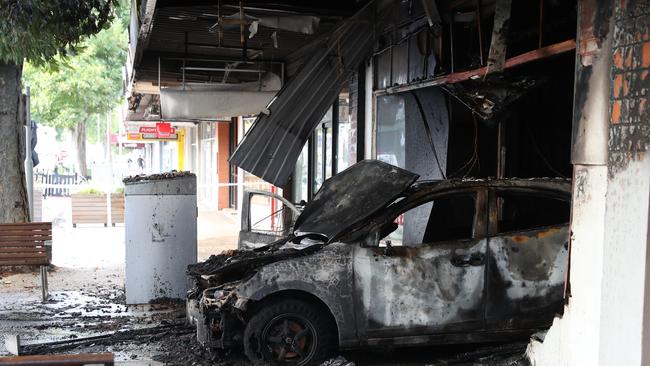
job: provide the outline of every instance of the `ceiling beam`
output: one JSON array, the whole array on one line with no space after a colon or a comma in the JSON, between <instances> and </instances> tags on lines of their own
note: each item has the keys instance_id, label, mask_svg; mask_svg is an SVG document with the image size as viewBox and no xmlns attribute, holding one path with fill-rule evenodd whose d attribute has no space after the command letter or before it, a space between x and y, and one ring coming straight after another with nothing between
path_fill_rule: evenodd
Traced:
<instances>
[{"instance_id":1,"label":"ceiling beam","mask_svg":"<svg viewBox=\"0 0 650 366\"><path fill-rule=\"evenodd\" d=\"M139 65L141 59L144 51L148 47L151 33L153 28L154 16L156 8L157 0L145 0L144 9L144 13L142 21L141 19L140 27L138 33L138 38L135 53L134 61L134 65ZM140 14L136 14L137 17Z\"/></svg>"}]
</instances>

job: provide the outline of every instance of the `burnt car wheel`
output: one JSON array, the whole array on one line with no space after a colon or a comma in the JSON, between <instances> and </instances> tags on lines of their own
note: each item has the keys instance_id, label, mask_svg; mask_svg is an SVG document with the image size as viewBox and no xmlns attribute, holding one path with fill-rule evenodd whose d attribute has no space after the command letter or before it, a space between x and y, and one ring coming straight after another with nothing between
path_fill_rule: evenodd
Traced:
<instances>
[{"instance_id":1,"label":"burnt car wheel","mask_svg":"<svg viewBox=\"0 0 650 366\"><path fill-rule=\"evenodd\" d=\"M255 365L261 361L276 365L315 365L325 360L333 348L335 336L334 331L326 315L317 307L307 302L296 300L281 300L264 307L250 319L244 333L244 346L246 355Z\"/></svg>"}]
</instances>

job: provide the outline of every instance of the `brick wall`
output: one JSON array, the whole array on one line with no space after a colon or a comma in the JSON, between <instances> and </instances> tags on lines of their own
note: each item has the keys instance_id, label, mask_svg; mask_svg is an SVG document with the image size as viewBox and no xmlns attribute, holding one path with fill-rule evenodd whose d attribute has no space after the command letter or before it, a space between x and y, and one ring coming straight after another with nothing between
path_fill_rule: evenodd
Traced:
<instances>
[{"instance_id":1,"label":"brick wall","mask_svg":"<svg viewBox=\"0 0 650 366\"><path fill-rule=\"evenodd\" d=\"M646 151L650 148L650 103L647 99L650 95L650 0L618 0L616 5L613 47L612 72L612 91L610 107L609 160L610 175L615 174L626 166L630 160L636 160L643 159Z\"/></svg>"}]
</instances>

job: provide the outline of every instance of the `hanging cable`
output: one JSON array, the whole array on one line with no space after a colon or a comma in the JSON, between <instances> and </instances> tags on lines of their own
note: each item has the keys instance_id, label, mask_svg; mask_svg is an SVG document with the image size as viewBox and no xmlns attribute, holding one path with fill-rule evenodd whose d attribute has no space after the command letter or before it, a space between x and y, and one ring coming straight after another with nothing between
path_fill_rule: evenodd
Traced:
<instances>
[{"instance_id":1,"label":"hanging cable","mask_svg":"<svg viewBox=\"0 0 650 366\"><path fill-rule=\"evenodd\" d=\"M540 149L537 143L537 141L535 137L532 133L531 128L526 129L537 154L550 171L560 177L567 178L564 174L561 173L553 167L543 154Z\"/></svg>"}]
</instances>

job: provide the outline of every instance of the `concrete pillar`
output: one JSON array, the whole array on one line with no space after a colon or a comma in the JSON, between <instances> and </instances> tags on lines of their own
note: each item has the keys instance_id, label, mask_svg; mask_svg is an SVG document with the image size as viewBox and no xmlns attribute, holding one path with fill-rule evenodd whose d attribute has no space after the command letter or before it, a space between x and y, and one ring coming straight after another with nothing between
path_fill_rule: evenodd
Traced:
<instances>
[{"instance_id":1,"label":"concrete pillar","mask_svg":"<svg viewBox=\"0 0 650 366\"><path fill-rule=\"evenodd\" d=\"M574 180L570 277L571 296L563 316L555 319L543 342L531 341L528 352L532 365L650 365L650 311L650 295L648 237L650 198L650 157L646 156L650 143L650 105L647 100L650 89L650 4L647 0L632 1L617 0L612 3L593 0L579 1L578 37L572 161L574 165Z\"/></svg>"},{"instance_id":2,"label":"concrete pillar","mask_svg":"<svg viewBox=\"0 0 650 366\"><path fill-rule=\"evenodd\" d=\"M650 0L624 1L618 0L614 16L613 59L611 71L612 89L610 100L608 183L605 221L605 238L602 293L600 365L642 365L642 353L643 338L648 336L643 328L644 320L649 314L644 313L644 303L650 301L646 291L648 232L648 218L650 203L650 156L646 153L650 146L650 59Z\"/></svg>"}]
</instances>

